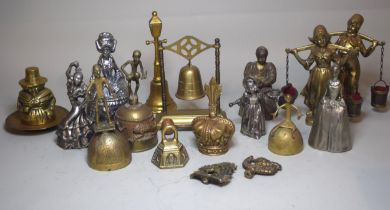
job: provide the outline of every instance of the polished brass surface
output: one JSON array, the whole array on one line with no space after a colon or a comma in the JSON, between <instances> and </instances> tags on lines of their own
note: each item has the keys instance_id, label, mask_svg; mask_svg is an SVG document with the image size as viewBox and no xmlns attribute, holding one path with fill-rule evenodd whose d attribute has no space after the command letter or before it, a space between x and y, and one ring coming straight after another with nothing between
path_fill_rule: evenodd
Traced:
<instances>
[{"instance_id":1,"label":"polished brass surface","mask_svg":"<svg viewBox=\"0 0 390 210\"><path fill-rule=\"evenodd\" d=\"M119 169L124 167L131 163L131 146L129 142L123 135L116 131L112 130L110 131L100 132L95 134L92 138L88 148L88 155L87 160L90 167L96 170L103 171L110 171Z\"/></svg>"},{"instance_id":2,"label":"polished brass surface","mask_svg":"<svg viewBox=\"0 0 390 210\"><path fill-rule=\"evenodd\" d=\"M41 77L39 73L39 69L36 67L27 67L25 71L25 78L19 81L19 83L22 89L19 93L17 104L17 108L20 114L20 118L22 122L26 125L36 126L40 125L44 125L54 121L56 117L54 112L55 108L56 100L51 90L45 87L47 80L45 77Z\"/></svg>"},{"instance_id":3,"label":"polished brass surface","mask_svg":"<svg viewBox=\"0 0 390 210\"><path fill-rule=\"evenodd\" d=\"M307 82L301 93L305 98L304 102L310 110L306 120L308 125L312 124L312 117L318 104L324 95L329 81L331 77L331 63L334 62L342 66L347 60L350 55L354 53L353 50L342 46L330 43L331 37L324 25L317 25L313 32L313 37L309 38L312 44L292 49L286 49L286 53L292 53L300 64L304 67L305 70L309 70L310 74ZM309 56L304 60L298 53L303 51L310 51ZM310 67L314 64L313 68Z\"/></svg>"},{"instance_id":4,"label":"polished brass surface","mask_svg":"<svg viewBox=\"0 0 390 210\"><path fill-rule=\"evenodd\" d=\"M47 130L56 126L62 122L68 113L67 110L62 107L56 105L56 100L51 90L45 87L47 80L45 77L40 76L38 67L27 67L25 71L25 78L19 81L19 83L22 89L19 93L17 104L17 111L13 113L6 118L5 126L8 131L18 133Z\"/></svg>"},{"instance_id":5,"label":"polished brass surface","mask_svg":"<svg viewBox=\"0 0 390 210\"><path fill-rule=\"evenodd\" d=\"M15 133L21 133L37 131L42 131L47 130L53 128L61 123L65 118L68 114L68 111L64 108L60 106L55 106L54 112L55 114L55 119L45 124L39 125L28 125L22 122L21 117L21 113L18 111L16 111L10 115L6 118L5 126L8 131Z\"/></svg>"},{"instance_id":6,"label":"polished brass surface","mask_svg":"<svg viewBox=\"0 0 390 210\"><path fill-rule=\"evenodd\" d=\"M346 31L336 32L330 33L331 36L337 36L339 37L335 44L354 50L354 53L349 57L347 61L343 66L343 70L340 75L340 79L344 86L344 93L346 97L350 97L350 96L358 93L360 74L360 65L358 57L360 53L363 57L367 57L371 55L377 46L381 46L385 45L385 42L382 42L368 36L360 33L359 31L364 21L363 15L358 14L354 14L348 21ZM367 49L363 41L367 41L371 44Z\"/></svg>"},{"instance_id":7,"label":"polished brass surface","mask_svg":"<svg viewBox=\"0 0 390 210\"><path fill-rule=\"evenodd\" d=\"M230 141L235 131L235 127L233 123L228 119L220 115L217 111L217 107L218 101L222 91L222 87L217 83L215 78L213 77L210 81L208 85L205 85L205 92L209 99L209 116L201 116L194 119L192 123L192 129L196 137L197 145L200 152L207 155L220 155L226 153L228 150Z\"/></svg>"},{"instance_id":8,"label":"polished brass surface","mask_svg":"<svg viewBox=\"0 0 390 210\"><path fill-rule=\"evenodd\" d=\"M162 90L161 79L161 74L160 69L161 67L159 51L159 42L160 42L159 38L161 34L162 26L161 19L157 15L157 11L152 11L152 17L149 22L150 31L153 37L153 41L147 41L146 44L148 45L152 43L154 44L155 51L154 70L154 76L151 82L150 87L150 94L146 102L152 109L154 113L158 113L162 112L163 103L161 94ZM166 103L168 110L172 111L176 110L176 105L169 93L168 88L168 84L164 79L166 86Z\"/></svg>"},{"instance_id":9,"label":"polished brass surface","mask_svg":"<svg viewBox=\"0 0 390 210\"><path fill-rule=\"evenodd\" d=\"M176 105L172 105L173 102L170 96L167 81L165 80L164 61L164 50L171 51L183 57L188 60L187 66L191 66L191 60L200 53L210 48L215 48L215 77L218 84L220 83L220 40L216 37L214 44L207 44L192 36L186 36L164 47L162 44L168 42L165 40L160 40L158 39L161 33L161 28L162 24L160 19L157 16L157 12L153 12L150 22L150 27L152 35L155 39L152 41L148 41L145 43L149 44L153 43L155 47L155 60L154 64L155 74L155 78L152 82L151 89L151 93L148 99L147 104L153 108L154 113L161 112L163 113L157 118L161 119L170 118L178 125L179 129L186 130L191 130L191 122L200 112L196 115L192 114L192 110L176 110ZM197 71L193 69L189 70L183 71L182 75L187 74L187 76L180 76L180 81L183 81L184 86L191 87L192 93L183 92L179 89L177 96L180 98L187 100L193 100L204 95L200 93L196 94L198 88L192 86L197 86L200 80L200 74L194 73L199 76L199 79L195 78L189 79L189 75L188 72L192 74ZM218 99L217 108L218 115L221 113L219 101ZM204 116L208 116L206 112Z\"/></svg>"},{"instance_id":10,"label":"polished brass surface","mask_svg":"<svg viewBox=\"0 0 390 210\"><path fill-rule=\"evenodd\" d=\"M191 174L190 177L192 179L196 179L200 180L203 184L207 184L211 183L216 185L223 186L229 183L232 178L232 174L234 173L237 168L237 166L233 163L225 162L224 162L216 164L203 166L196 171Z\"/></svg>"},{"instance_id":11,"label":"polished brass surface","mask_svg":"<svg viewBox=\"0 0 390 210\"><path fill-rule=\"evenodd\" d=\"M92 95L91 92L93 88L94 88L96 92L95 101L95 113L99 113L99 103L103 102L104 106L104 111L106 115L107 119L107 122L100 123L100 114L95 114L96 121L95 122L95 126L99 131L104 130L104 126L102 125L108 125L106 126L112 127L113 123L110 116L109 109L106 96L105 96L103 87L106 86L108 90L112 95L116 97L116 95L110 83L106 78L101 76L102 70L102 66L98 64L95 64L92 69L93 73L94 79L91 79L86 91L87 93L87 100L91 100Z\"/></svg>"},{"instance_id":12,"label":"polished brass surface","mask_svg":"<svg viewBox=\"0 0 390 210\"><path fill-rule=\"evenodd\" d=\"M204 97L203 85L202 84L201 75L199 69L195 65L189 64L181 68L179 75L178 86L177 92L176 93L176 97L183 100L193 100L198 99Z\"/></svg>"},{"instance_id":13,"label":"polished brass surface","mask_svg":"<svg viewBox=\"0 0 390 210\"><path fill-rule=\"evenodd\" d=\"M166 169L184 167L188 161L189 157L187 152L184 146L178 139L178 132L172 120L166 118L162 124L162 138L161 142L156 149L151 160L153 164L162 169ZM167 135L173 134L173 138L169 139Z\"/></svg>"},{"instance_id":14,"label":"polished brass surface","mask_svg":"<svg viewBox=\"0 0 390 210\"><path fill-rule=\"evenodd\" d=\"M246 178L250 179L254 177L254 175L273 175L277 173L278 171L282 170L282 166L278 163L270 161L268 159L261 157L254 159L254 156L250 156L244 160L242 164L245 170L244 174Z\"/></svg>"},{"instance_id":15,"label":"polished brass surface","mask_svg":"<svg viewBox=\"0 0 390 210\"><path fill-rule=\"evenodd\" d=\"M279 107L278 108L274 115L278 113L281 108L285 110L285 119L280 123L274 127L271 131L269 135L268 147L270 151L276 154L281 155L293 155L297 154L302 151L303 147L303 141L302 136L295 124L291 121L291 117L292 111L296 111L298 114L298 118L300 118L301 114L299 110L295 105L291 104L292 96L288 95L283 96L286 103Z\"/></svg>"}]
</instances>

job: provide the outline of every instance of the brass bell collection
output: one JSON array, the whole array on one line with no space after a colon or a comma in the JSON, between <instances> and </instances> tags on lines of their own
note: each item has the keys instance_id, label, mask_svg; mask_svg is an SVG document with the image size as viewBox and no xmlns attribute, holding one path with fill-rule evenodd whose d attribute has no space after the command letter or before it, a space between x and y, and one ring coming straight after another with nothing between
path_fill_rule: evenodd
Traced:
<instances>
[{"instance_id":1,"label":"brass bell collection","mask_svg":"<svg viewBox=\"0 0 390 210\"><path fill-rule=\"evenodd\" d=\"M275 86L277 69L272 62L267 61L268 49L263 46L256 47L256 61L247 63L243 71L243 79L237 80L243 87L243 94L237 97L228 106L238 105L238 115L241 119L240 128L241 136L235 136L235 125L221 108L221 100L223 83L221 79L220 38L214 38L212 42L205 42L194 36L186 35L176 41L161 39L163 23L155 10L148 22L152 40L147 40L145 44L154 46L153 75L145 104L139 101L140 80L147 79L147 72L141 60L141 51L135 50L127 56L133 57L118 67L113 54L119 43L110 32L101 32L94 43L99 55L96 63L86 68L91 70L91 77L84 82L84 74L78 61L71 62L65 72L66 78L66 91L71 107L69 112L57 104L53 92L45 85L48 79L42 76L47 70L40 71L37 67L26 67L25 77L19 81L21 89L17 98L16 111L8 116L5 122L5 127L8 131L16 133L31 133L47 130L58 126L56 133L58 146L64 149L78 149L87 148L87 163L90 168L101 171L117 170L128 166L132 160L132 153L155 149L150 162L160 169L184 168L190 159L186 148L196 147L201 154L212 156L225 154L231 149L232 141L236 144L252 139L254 144L267 139L268 150L277 155L287 156L299 154L304 148L304 140L314 149L335 153L347 152L353 148L353 140L348 123L360 117L363 99L359 91L362 87L359 84L361 69L358 56L368 57L374 52L377 46L381 46L381 54L379 78L371 87L371 105L376 109L385 111L389 87L383 78L384 43L359 32L365 19L359 14L354 14L348 21L345 30L330 33L324 25L318 25L313 29L308 45L285 49L286 57L286 85L280 88ZM301 92L307 109L305 121L310 131L309 138L305 139L293 117L296 112L298 119L302 116L299 107L294 104L298 91L289 79L289 55L294 57L303 68L310 71L307 82ZM197 179L206 184L211 183L222 186L228 184L238 167L232 161L202 166L190 175L190 179ZM256 158L249 156L242 163L245 178L251 179L256 175L274 175L282 170L282 165L262 157ZM178 72L177 90L174 95L186 104L208 96L208 107L188 109L178 107L171 95L166 77L167 72L171 74ZM213 62L209 68L212 76L207 79L208 83L204 84L201 77L205 70L195 66L199 55L206 51L212 51ZM176 71L172 69L166 70L164 56L177 55L185 60L185 65ZM179 135L182 130L191 131L193 138L185 139ZM266 131L266 124L273 124L271 131ZM300 53L306 51L310 53L306 59ZM335 43L331 42L331 37L337 37ZM160 142L158 137L161 129Z\"/></svg>"}]
</instances>

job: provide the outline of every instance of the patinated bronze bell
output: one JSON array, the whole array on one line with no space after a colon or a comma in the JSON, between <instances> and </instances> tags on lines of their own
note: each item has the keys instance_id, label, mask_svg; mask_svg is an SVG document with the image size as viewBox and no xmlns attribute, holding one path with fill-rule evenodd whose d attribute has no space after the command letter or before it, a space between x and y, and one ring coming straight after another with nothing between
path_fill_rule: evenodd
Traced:
<instances>
[{"instance_id":1,"label":"patinated bronze bell","mask_svg":"<svg viewBox=\"0 0 390 210\"><path fill-rule=\"evenodd\" d=\"M90 142L88 149L88 165L92 168L96 170L103 171L110 171L120 169L127 166L131 161L131 146L129 142L122 134L112 129L103 132L95 133Z\"/></svg>"},{"instance_id":2,"label":"patinated bronze bell","mask_svg":"<svg viewBox=\"0 0 390 210\"><path fill-rule=\"evenodd\" d=\"M162 124L162 140L156 149L152 158L152 163L158 167L164 169L184 167L188 161L189 157L187 152L183 144L178 141L178 132L176 127L171 119L165 119ZM173 138L169 139L167 135L173 134Z\"/></svg>"},{"instance_id":3,"label":"patinated bronze bell","mask_svg":"<svg viewBox=\"0 0 390 210\"><path fill-rule=\"evenodd\" d=\"M202 116L198 117L193 120L192 125L193 131L195 135L199 151L204 154L209 155L220 155L226 153L228 150L230 141L235 131L235 127L232 121L222 116L217 114L218 100L221 94L222 88L216 81L216 80L213 76L208 85L205 85L205 92L209 99L209 116Z\"/></svg>"},{"instance_id":4,"label":"patinated bronze bell","mask_svg":"<svg viewBox=\"0 0 390 210\"><path fill-rule=\"evenodd\" d=\"M130 97L129 103L124 104L116 111L115 118L115 122L117 130L121 132L132 144L133 152L139 152L147 150L153 148L157 143L157 127L155 119L152 110L149 106L145 104L139 103L137 94L138 90L139 80L141 78L146 78L140 76L137 71L137 65L135 65L136 59L132 61L127 61L131 64L132 68L131 74L126 73L122 65L122 70L126 75ZM136 82L136 87L134 93L131 87L131 82ZM141 69L141 70L143 74L143 69Z\"/></svg>"},{"instance_id":5,"label":"patinated bronze bell","mask_svg":"<svg viewBox=\"0 0 390 210\"><path fill-rule=\"evenodd\" d=\"M96 170L105 171L117 170L126 166L131 162L131 144L120 132L115 130L115 126L112 122L109 116L109 109L106 108L105 110L107 118L102 121L98 117L103 114L98 112L99 110L97 105L96 108L96 119L94 127L95 134L92 138L88 147L88 156L87 160L90 167ZM90 81L89 87L95 86L96 90L97 96L100 99L95 101L99 102L101 100L105 101L106 99L103 93L103 84L107 82L104 77L99 77L101 72L95 72L95 79ZM99 70L99 68L95 68L93 69Z\"/></svg>"},{"instance_id":6,"label":"patinated bronze bell","mask_svg":"<svg viewBox=\"0 0 390 210\"><path fill-rule=\"evenodd\" d=\"M45 87L47 80L45 77L40 76L38 67L27 67L25 71L25 78L20 80L19 85L23 88L19 93L17 104L17 111L8 116L6 120L6 128L13 132L36 131L48 129L58 125L67 115L67 111L63 108L59 106L56 106L56 100L51 90Z\"/></svg>"},{"instance_id":7,"label":"patinated bronze bell","mask_svg":"<svg viewBox=\"0 0 390 210\"><path fill-rule=\"evenodd\" d=\"M176 93L176 97L183 100L193 100L201 98L205 96L203 89L200 71L199 71L198 67L190 63L181 68L179 76L178 84L178 88Z\"/></svg>"}]
</instances>

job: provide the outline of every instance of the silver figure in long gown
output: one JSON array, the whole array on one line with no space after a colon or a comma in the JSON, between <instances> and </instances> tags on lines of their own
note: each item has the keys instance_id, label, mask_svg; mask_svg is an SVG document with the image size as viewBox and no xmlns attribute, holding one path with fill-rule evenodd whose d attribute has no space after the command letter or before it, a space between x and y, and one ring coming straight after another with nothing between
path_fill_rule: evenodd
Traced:
<instances>
[{"instance_id":1,"label":"silver figure in long gown","mask_svg":"<svg viewBox=\"0 0 390 210\"><path fill-rule=\"evenodd\" d=\"M57 140L57 144L64 149L78 149L88 147L89 141L93 134L92 126L92 122L87 117L85 107L86 85L83 81L83 74L81 68L79 68L79 63L76 61L70 64L66 72L67 82L67 94L69 98L72 108L67 117L58 128L56 135L58 136ZM74 74L71 73L74 68Z\"/></svg>"},{"instance_id":2,"label":"silver figure in long gown","mask_svg":"<svg viewBox=\"0 0 390 210\"><path fill-rule=\"evenodd\" d=\"M106 88L103 90L108 104L110 116L113 118L117 109L122 105L128 102L129 93L128 92L126 77L118 67L115 61L113 56L111 54L115 52L117 41L110 32L103 32L99 34L98 38L95 42L97 50L101 54L97 63L102 66L102 71L103 75L110 83L114 91L115 95L114 97ZM95 101L89 101L87 107L87 112L89 119L94 120L95 118ZM101 116L100 115L101 119L105 119L107 117L102 113L106 112L100 112ZM96 92L92 92L90 98L95 98ZM104 105L100 103L100 109L104 109ZM94 79L93 74L90 80Z\"/></svg>"},{"instance_id":3,"label":"silver figure in long gown","mask_svg":"<svg viewBox=\"0 0 390 210\"><path fill-rule=\"evenodd\" d=\"M273 118L272 113L276 112L277 106L277 99L279 95L279 91L272 89L272 84L276 83L276 78L277 74L275 65L271 62L267 62L268 52L267 47L261 46L256 49L256 54L257 60L253 62L248 62L245 68L244 73L244 77L251 77L255 80L258 87L259 92L263 93L262 102L264 110L265 120L272 120ZM239 115L242 116L242 107L239 111Z\"/></svg>"},{"instance_id":4,"label":"silver figure in long gown","mask_svg":"<svg viewBox=\"0 0 390 210\"><path fill-rule=\"evenodd\" d=\"M352 149L352 144L353 144L350 133L349 122L346 105L342 95L342 85L338 78L340 67L336 65L332 67L333 73L333 77L330 81L326 93L318 105L313 124L309 138L309 145L315 149L327 151L335 153L348 151Z\"/></svg>"},{"instance_id":5,"label":"silver figure in long gown","mask_svg":"<svg viewBox=\"0 0 390 210\"><path fill-rule=\"evenodd\" d=\"M245 92L242 97L238 99L234 102L229 104L230 108L231 107L236 104L238 104L242 112L241 118L242 116L241 128L240 132L243 134L252 138L258 139L266 133L265 126L265 117L262 99L264 98L264 95L261 91L260 93L255 79L251 77L246 77L243 81L243 85L245 89Z\"/></svg>"}]
</instances>

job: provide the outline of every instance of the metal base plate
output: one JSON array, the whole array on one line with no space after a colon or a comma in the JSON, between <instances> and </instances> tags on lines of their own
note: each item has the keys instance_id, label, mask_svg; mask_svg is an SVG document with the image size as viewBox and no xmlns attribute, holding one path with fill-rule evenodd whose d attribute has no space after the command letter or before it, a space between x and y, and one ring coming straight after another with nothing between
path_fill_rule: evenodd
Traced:
<instances>
[{"instance_id":1,"label":"metal base plate","mask_svg":"<svg viewBox=\"0 0 390 210\"><path fill-rule=\"evenodd\" d=\"M60 106L56 106L55 109L55 116L56 116L54 120L48 123L41 125L28 125L21 122L20 116L18 111L16 111L7 117L5 124L5 128L9 131L13 133L22 133L31 132L44 131L55 127L61 123L68 114L68 111L64 108Z\"/></svg>"}]
</instances>

